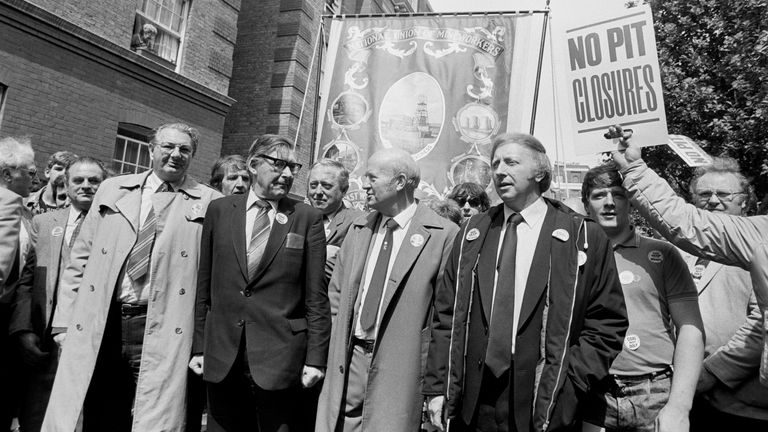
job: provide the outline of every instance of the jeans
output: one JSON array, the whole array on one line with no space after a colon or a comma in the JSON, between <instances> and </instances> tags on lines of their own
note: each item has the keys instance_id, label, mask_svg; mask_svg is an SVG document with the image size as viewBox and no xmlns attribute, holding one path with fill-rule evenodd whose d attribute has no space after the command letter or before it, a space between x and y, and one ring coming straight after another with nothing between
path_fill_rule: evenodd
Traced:
<instances>
[{"instance_id":1,"label":"jeans","mask_svg":"<svg viewBox=\"0 0 768 432\"><path fill-rule=\"evenodd\" d=\"M606 432L615 431L626 431L653 432L655 428L655 420L661 410L667 403L671 387L671 371L652 377L645 375L640 377L620 376L614 376L606 386L603 392L593 393L587 396L584 420L590 423L604 427Z\"/></svg>"}]
</instances>

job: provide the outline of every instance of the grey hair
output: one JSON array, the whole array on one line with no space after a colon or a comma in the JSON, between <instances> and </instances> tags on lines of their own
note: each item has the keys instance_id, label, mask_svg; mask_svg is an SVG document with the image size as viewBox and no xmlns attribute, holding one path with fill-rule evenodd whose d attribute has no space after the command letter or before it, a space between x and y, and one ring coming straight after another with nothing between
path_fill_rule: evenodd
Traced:
<instances>
[{"instance_id":1,"label":"grey hair","mask_svg":"<svg viewBox=\"0 0 768 432\"><path fill-rule=\"evenodd\" d=\"M342 193L346 193L349 187L349 171L345 168L343 164L337 161L332 159L324 158L314 163L310 169L310 176L311 172L314 168L319 166L336 169L338 173L339 187Z\"/></svg>"},{"instance_id":2,"label":"grey hair","mask_svg":"<svg viewBox=\"0 0 768 432\"><path fill-rule=\"evenodd\" d=\"M34 152L31 145L31 141L29 137L7 137L0 139L0 168L18 168L29 164L34 163Z\"/></svg>"},{"instance_id":3,"label":"grey hair","mask_svg":"<svg viewBox=\"0 0 768 432\"><path fill-rule=\"evenodd\" d=\"M738 180L741 190L738 192L743 192L748 196L744 206L749 210L757 201L754 188L749 179L741 173L740 165L735 159L728 157L713 157L711 164L705 166L697 167L689 184L689 190L693 196L695 194L696 186L699 180L705 175L710 173L725 174L731 174Z\"/></svg>"},{"instance_id":4,"label":"grey hair","mask_svg":"<svg viewBox=\"0 0 768 432\"><path fill-rule=\"evenodd\" d=\"M504 133L496 137L493 141L490 156L491 163L497 149L503 145L512 143L521 145L532 151L535 155L537 168L536 172L536 176L543 175L542 179L539 183L539 189L542 194L548 190L550 186L552 177L552 170L551 163L546 153L546 149L538 139L531 135L523 133Z\"/></svg>"},{"instance_id":5,"label":"grey hair","mask_svg":"<svg viewBox=\"0 0 768 432\"><path fill-rule=\"evenodd\" d=\"M200 136L199 131L195 128L183 123L167 123L157 127L150 133L149 138L150 148L159 143L156 140L158 134L165 129L171 129L176 130L189 136L193 149L193 155L195 154L198 146Z\"/></svg>"}]
</instances>

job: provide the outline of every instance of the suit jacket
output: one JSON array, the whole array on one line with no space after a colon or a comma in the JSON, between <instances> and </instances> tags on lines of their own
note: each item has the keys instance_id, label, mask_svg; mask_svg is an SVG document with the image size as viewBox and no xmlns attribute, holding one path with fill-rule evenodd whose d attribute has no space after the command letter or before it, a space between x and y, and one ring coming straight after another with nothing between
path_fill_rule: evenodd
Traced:
<instances>
[{"instance_id":1,"label":"suit jacket","mask_svg":"<svg viewBox=\"0 0 768 432\"><path fill-rule=\"evenodd\" d=\"M547 200L547 212L541 228L524 294L518 323L513 364L513 417L518 431L568 430L578 424L578 403L581 396L608 375L609 367L622 348L623 338L628 325L622 289L618 279L613 252L608 239L599 226L577 214L561 203ZM460 417L466 425L470 422L479 401L488 337L497 249L503 218L503 205L499 205L482 214L472 217L463 227L456 239L450 261L438 290L424 393L428 395L447 395L445 408L449 419Z\"/></svg>"},{"instance_id":2,"label":"suit jacket","mask_svg":"<svg viewBox=\"0 0 768 432\"><path fill-rule=\"evenodd\" d=\"M208 210L202 236L193 352L204 354L204 380L214 383L224 380L235 360L244 334L246 356L252 377L258 386L268 391L300 386L303 366L325 367L331 322L324 269L325 259L325 238L320 211L286 197L280 200L264 252L254 279L248 280L245 228L247 194L226 197L213 203Z\"/></svg>"},{"instance_id":3,"label":"suit jacket","mask_svg":"<svg viewBox=\"0 0 768 432\"><path fill-rule=\"evenodd\" d=\"M21 197L8 189L0 187L0 304L10 304L14 293L11 274L13 273L18 276L17 269L14 270L18 257L19 241L19 235L21 227L22 207L23 205Z\"/></svg>"},{"instance_id":4,"label":"suit jacket","mask_svg":"<svg viewBox=\"0 0 768 432\"><path fill-rule=\"evenodd\" d=\"M707 266L697 284L700 308L706 336L706 342L704 367L719 379L715 387L703 395L715 409L739 416L768 420L768 388L759 383L759 369L763 343L762 333L763 319L754 294L749 273L741 268L710 262ZM691 271L694 269L697 257L683 253L684 258Z\"/></svg>"},{"instance_id":5,"label":"suit jacket","mask_svg":"<svg viewBox=\"0 0 768 432\"><path fill-rule=\"evenodd\" d=\"M100 186L71 251L70 261L60 280L52 326L68 328L42 431L70 432L75 429L92 376L105 331L109 308L115 298L115 291L122 281L128 256L137 239L139 228L142 186L150 172L107 179ZM221 194L187 176L177 193L163 192L152 195L153 210L157 219L156 234L150 261L151 292L133 413L133 431L157 430L175 432L184 431L187 374L192 342L199 248L204 216L209 202Z\"/></svg>"},{"instance_id":6,"label":"suit jacket","mask_svg":"<svg viewBox=\"0 0 768 432\"><path fill-rule=\"evenodd\" d=\"M366 402L363 411L362 429L366 431L416 431L419 427L422 405L421 384L426 356L434 295L437 281L441 278L458 226L440 217L423 204L419 204L394 262L383 296L382 316L375 344L366 393ZM333 330L329 359L329 365L319 403L316 431L333 432L344 403L344 391L354 325L355 311L360 308L359 292L369 249L380 213L374 212L355 219L343 244L331 282L331 289L341 293L340 309Z\"/></svg>"},{"instance_id":7,"label":"suit jacket","mask_svg":"<svg viewBox=\"0 0 768 432\"><path fill-rule=\"evenodd\" d=\"M25 331L35 332L41 339L49 329L49 325L52 315L61 268L64 236L70 210L66 208L34 216L30 225L30 238L32 246L20 278L19 288L16 295L14 315L12 317L10 333Z\"/></svg>"}]
</instances>

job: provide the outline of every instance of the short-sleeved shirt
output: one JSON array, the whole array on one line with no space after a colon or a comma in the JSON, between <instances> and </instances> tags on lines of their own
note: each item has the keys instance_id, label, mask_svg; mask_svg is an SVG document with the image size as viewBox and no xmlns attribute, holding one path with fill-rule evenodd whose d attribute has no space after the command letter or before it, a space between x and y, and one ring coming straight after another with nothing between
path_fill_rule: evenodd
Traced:
<instances>
[{"instance_id":1,"label":"short-sleeved shirt","mask_svg":"<svg viewBox=\"0 0 768 432\"><path fill-rule=\"evenodd\" d=\"M623 290L629 324L622 351L612 363L610 374L636 376L664 370L673 363L675 344L675 332L669 309L669 303L681 301L698 301L697 290L684 261L677 250L669 243L649 238L634 233L633 237L622 244L613 245L616 264Z\"/></svg>"}]
</instances>

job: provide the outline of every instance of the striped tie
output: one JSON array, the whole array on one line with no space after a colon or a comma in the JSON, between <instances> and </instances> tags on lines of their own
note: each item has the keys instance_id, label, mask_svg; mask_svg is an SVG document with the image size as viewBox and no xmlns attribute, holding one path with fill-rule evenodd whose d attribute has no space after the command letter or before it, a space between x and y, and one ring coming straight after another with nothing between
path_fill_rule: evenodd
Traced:
<instances>
[{"instance_id":1,"label":"striped tie","mask_svg":"<svg viewBox=\"0 0 768 432\"><path fill-rule=\"evenodd\" d=\"M156 219L152 206L149 211L144 222L139 231L136 242L129 255L126 267L126 272L133 282L138 281L146 275L149 269L152 248L154 243L156 231ZM156 193L161 192L173 192L172 188L166 181L157 189Z\"/></svg>"},{"instance_id":2,"label":"striped tie","mask_svg":"<svg viewBox=\"0 0 768 432\"><path fill-rule=\"evenodd\" d=\"M254 203L259 209L254 221L252 233L247 252L247 258L248 280L250 281L254 279L257 269L262 257L270 232L270 222L268 212L271 207L269 203L263 200L259 200Z\"/></svg>"},{"instance_id":3,"label":"striped tie","mask_svg":"<svg viewBox=\"0 0 768 432\"><path fill-rule=\"evenodd\" d=\"M68 245L70 249L73 247L74 243L78 236L82 226L86 213L82 211L78 216L76 220L76 224L70 237Z\"/></svg>"}]
</instances>

